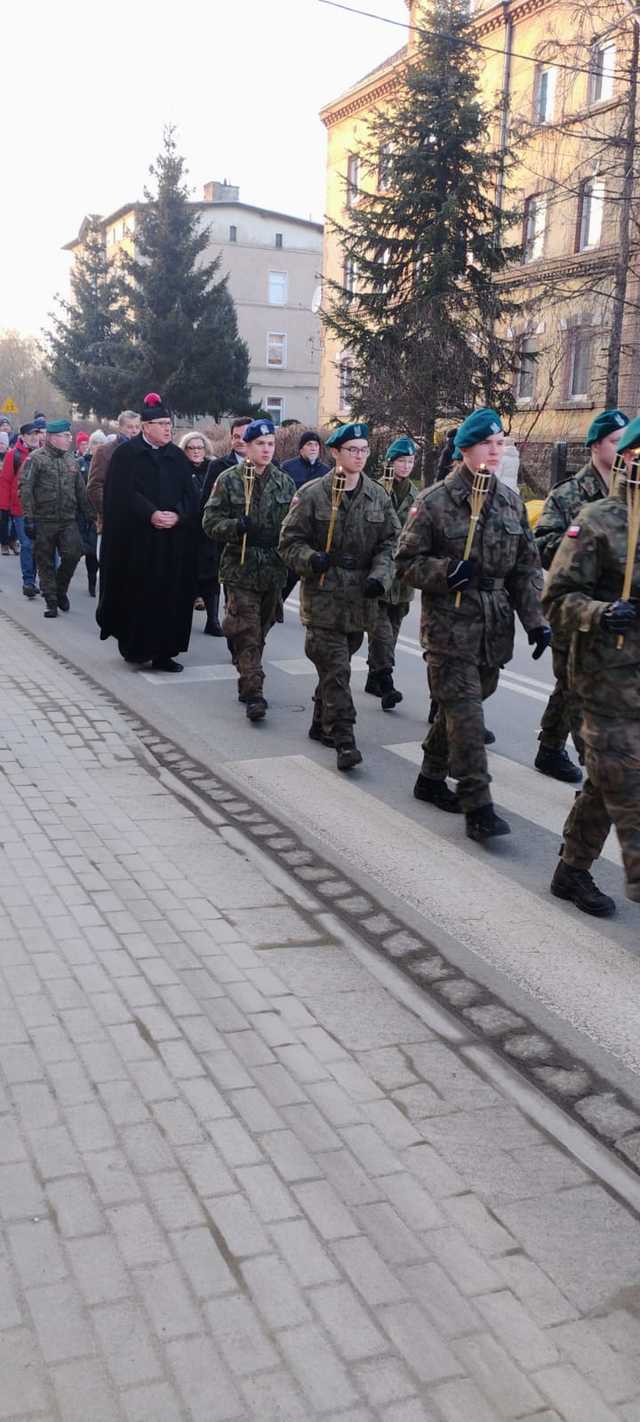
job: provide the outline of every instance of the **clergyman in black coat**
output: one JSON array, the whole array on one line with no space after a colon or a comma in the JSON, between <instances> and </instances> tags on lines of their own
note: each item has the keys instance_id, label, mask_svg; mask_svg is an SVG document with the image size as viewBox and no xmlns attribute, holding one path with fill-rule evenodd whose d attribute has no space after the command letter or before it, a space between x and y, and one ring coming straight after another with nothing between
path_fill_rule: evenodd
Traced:
<instances>
[{"instance_id":1,"label":"clergyman in black coat","mask_svg":"<svg viewBox=\"0 0 640 1422\"><path fill-rule=\"evenodd\" d=\"M172 441L171 415L157 395L144 397L141 434L117 448L111 460L104 489L103 530L100 564L100 596L96 615L102 640L115 636L123 659L136 665L151 662L153 670L181 672L182 666L174 657L188 648L196 586L196 558L198 527L198 502L188 458Z\"/></svg>"}]
</instances>

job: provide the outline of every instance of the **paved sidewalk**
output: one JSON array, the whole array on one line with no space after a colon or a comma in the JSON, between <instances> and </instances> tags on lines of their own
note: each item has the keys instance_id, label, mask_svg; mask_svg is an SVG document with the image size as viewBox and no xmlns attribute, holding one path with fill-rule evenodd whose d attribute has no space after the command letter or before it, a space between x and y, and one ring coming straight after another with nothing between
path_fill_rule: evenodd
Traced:
<instances>
[{"instance_id":1,"label":"paved sidewalk","mask_svg":"<svg viewBox=\"0 0 640 1422\"><path fill-rule=\"evenodd\" d=\"M3 677L0 773L0 1418L14 1422L255 1422L488 1422L514 1418L540 1422L638 1422L640 1414L640 1227L639 1220L431 1030L402 1004L326 930L321 916L279 873L277 889L217 822L159 778L125 720L84 681L0 620L0 656L20 677Z\"/></svg>"}]
</instances>

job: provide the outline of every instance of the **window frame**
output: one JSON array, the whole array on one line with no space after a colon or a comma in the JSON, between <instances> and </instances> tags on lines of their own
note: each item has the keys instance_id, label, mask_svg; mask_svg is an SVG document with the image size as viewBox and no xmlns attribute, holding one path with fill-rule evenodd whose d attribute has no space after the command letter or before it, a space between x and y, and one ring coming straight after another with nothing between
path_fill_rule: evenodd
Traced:
<instances>
[{"instance_id":1,"label":"window frame","mask_svg":"<svg viewBox=\"0 0 640 1422\"><path fill-rule=\"evenodd\" d=\"M237 243L237 225L233 224L230 224L229 229L229 239L228 239L230 243Z\"/></svg>"},{"instance_id":2,"label":"window frame","mask_svg":"<svg viewBox=\"0 0 640 1422\"><path fill-rule=\"evenodd\" d=\"M358 278L358 265L356 259L349 256L345 256L343 264L343 288L348 299L353 299L356 293L357 282Z\"/></svg>"},{"instance_id":3,"label":"window frame","mask_svg":"<svg viewBox=\"0 0 640 1422\"><path fill-rule=\"evenodd\" d=\"M275 232L275 250L282 250L284 246L284 234L281 232Z\"/></svg>"},{"instance_id":4,"label":"window frame","mask_svg":"<svg viewBox=\"0 0 640 1422\"><path fill-rule=\"evenodd\" d=\"M288 302L288 271L272 269L268 273L268 283L267 304L281 309L287 306ZM272 298L272 278L282 279L282 283L283 301L274 301Z\"/></svg>"},{"instance_id":5,"label":"window frame","mask_svg":"<svg viewBox=\"0 0 640 1422\"><path fill-rule=\"evenodd\" d=\"M590 70L588 82L588 105L591 107L611 101L614 97L615 81L616 46L614 41L607 43L597 43L592 46L590 58ZM611 53L612 58L610 67L602 63L602 57ZM598 87L600 92L595 92Z\"/></svg>"},{"instance_id":6,"label":"window frame","mask_svg":"<svg viewBox=\"0 0 640 1422\"><path fill-rule=\"evenodd\" d=\"M522 242L523 250L522 264L529 264L544 257L548 220L548 193L532 193L525 199L523 221L523 238ZM539 226L540 214L543 218L541 230ZM534 249L539 245L539 250Z\"/></svg>"},{"instance_id":7,"label":"window frame","mask_svg":"<svg viewBox=\"0 0 640 1422\"><path fill-rule=\"evenodd\" d=\"M577 253L592 251L601 246L604 223L604 214L606 195L606 186L604 176L597 174L593 174L581 182L579 192L576 230L575 249ZM599 213L599 222L596 240L584 240L585 236L589 237L594 208L594 198L596 205L596 209Z\"/></svg>"},{"instance_id":8,"label":"window frame","mask_svg":"<svg viewBox=\"0 0 640 1422\"><path fill-rule=\"evenodd\" d=\"M341 412L345 411L350 412L352 407L352 389L353 375L355 364L353 357L343 354L339 359L338 365L339 377L339 408Z\"/></svg>"},{"instance_id":9,"label":"window frame","mask_svg":"<svg viewBox=\"0 0 640 1422\"><path fill-rule=\"evenodd\" d=\"M592 326L584 322L569 328L569 344L567 378L567 400L572 401L584 401L589 399L591 395L591 383L594 333ZM584 382L586 389L582 390L573 390L576 372L579 368L578 352L586 352L586 374Z\"/></svg>"},{"instance_id":10,"label":"window frame","mask_svg":"<svg viewBox=\"0 0 640 1422\"><path fill-rule=\"evenodd\" d=\"M268 331L266 339L266 367L272 369L286 369L288 352L287 348L288 344L286 332ZM282 361L274 361L270 359L270 345L274 340L282 342Z\"/></svg>"},{"instance_id":11,"label":"window frame","mask_svg":"<svg viewBox=\"0 0 640 1422\"><path fill-rule=\"evenodd\" d=\"M535 400L538 349L535 333L530 331L523 334L519 339L517 345L517 354L518 364L516 372L515 395L518 404L532 404ZM527 390L522 389L522 380L525 370L530 378L531 389ZM529 345L535 345L535 351L526 350ZM525 364L525 357L534 357Z\"/></svg>"},{"instance_id":12,"label":"window frame","mask_svg":"<svg viewBox=\"0 0 640 1422\"><path fill-rule=\"evenodd\" d=\"M285 400L284 396L267 396L265 402L264 407L269 416L276 427L280 427L285 418ZM278 405L278 410L273 408Z\"/></svg>"},{"instance_id":13,"label":"window frame","mask_svg":"<svg viewBox=\"0 0 640 1422\"><path fill-rule=\"evenodd\" d=\"M349 209L355 206L359 196L360 162L360 155L354 151L347 154L347 166L345 202L345 206Z\"/></svg>"},{"instance_id":14,"label":"window frame","mask_svg":"<svg viewBox=\"0 0 640 1422\"><path fill-rule=\"evenodd\" d=\"M389 192L391 188L390 175L388 168L389 161L392 155L392 146L390 142L380 144L378 154L378 191L382 193Z\"/></svg>"},{"instance_id":15,"label":"window frame","mask_svg":"<svg viewBox=\"0 0 640 1422\"><path fill-rule=\"evenodd\" d=\"M535 122L540 126L550 124L554 121L557 85L557 68L551 63L539 63L536 73L534 92L534 112ZM542 110L541 101L543 86L543 78L548 75L545 94L545 103L544 114Z\"/></svg>"}]
</instances>

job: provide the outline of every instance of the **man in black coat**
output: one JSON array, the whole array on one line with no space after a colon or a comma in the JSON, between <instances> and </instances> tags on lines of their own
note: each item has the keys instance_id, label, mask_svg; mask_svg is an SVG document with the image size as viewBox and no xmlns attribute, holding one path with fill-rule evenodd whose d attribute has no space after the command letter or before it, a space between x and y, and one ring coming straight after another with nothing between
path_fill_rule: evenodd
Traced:
<instances>
[{"instance_id":1,"label":"man in black coat","mask_svg":"<svg viewBox=\"0 0 640 1422\"><path fill-rule=\"evenodd\" d=\"M288 473L293 479L297 489L313 479L319 478L329 472L330 466L320 461L321 444L319 435L313 431L305 431L300 438L298 448L298 458L287 460L282 467L284 472Z\"/></svg>"},{"instance_id":2,"label":"man in black coat","mask_svg":"<svg viewBox=\"0 0 640 1422\"><path fill-rule=\"evenodd\" d=\"M110 464L104 491L99 603L96 615L102 640L115 635L123 659L138 665L150 662L155 671L182 672L182 664L174 659L177 652L188 650L196 585L196 552L198 525L198 502L192 479L192 467L183 452L172 441L171 414L157 394L149 394L143 403L141 434L116 448Z\"/></svg>"}]
</instances>

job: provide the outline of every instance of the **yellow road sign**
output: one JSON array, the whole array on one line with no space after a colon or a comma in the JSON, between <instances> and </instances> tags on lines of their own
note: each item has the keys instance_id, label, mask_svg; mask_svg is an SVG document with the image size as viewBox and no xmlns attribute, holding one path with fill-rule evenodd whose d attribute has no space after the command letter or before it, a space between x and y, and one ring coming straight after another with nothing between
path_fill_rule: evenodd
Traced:
<instances>
[{"instance_id":1,"label":"yellow road sign","mask_svg":"<svg viewBox=\"0 0 640 1422\"><path fill-rule=\"evenodd\" d=\"M8 415L11 414L17 414L18 410L17 406L11 397L8 397L5 401L1 408L1 413Z\"/></svg>"}]
</instances>

